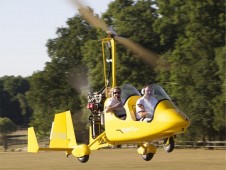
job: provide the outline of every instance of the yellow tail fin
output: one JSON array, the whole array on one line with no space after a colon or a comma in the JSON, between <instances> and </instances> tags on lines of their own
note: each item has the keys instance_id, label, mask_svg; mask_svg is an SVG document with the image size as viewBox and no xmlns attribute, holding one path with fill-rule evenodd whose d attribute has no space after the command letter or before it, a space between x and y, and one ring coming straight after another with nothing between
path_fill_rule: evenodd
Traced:
<instances>
[{"instance_id":1,"label":"yellow tail fin","mask_svg":"<svg viewBox=\"0 0 226 170\"><path fill-rule=\"evenodd\" d=\"M73 148L76 146L77 146L76 140L74 132L73 124L70 111L66 111L61 113L55 114L54 123L53 121L50 137L50 143L49 147L52 148Z\"/></svg>"},{"instance_id":2,"label":"yellow tail fin","mask_svg":"<svg viewBox=\"0 0 226 170\"><path fill-rule=\"evenodd\" d=\"M34 130L33 126L32 128L31 126L29 129L28 127L28 145L27 152L36 152L34 153L38 152L39 148L36 136Z\"/></svg>"}]
</instances>

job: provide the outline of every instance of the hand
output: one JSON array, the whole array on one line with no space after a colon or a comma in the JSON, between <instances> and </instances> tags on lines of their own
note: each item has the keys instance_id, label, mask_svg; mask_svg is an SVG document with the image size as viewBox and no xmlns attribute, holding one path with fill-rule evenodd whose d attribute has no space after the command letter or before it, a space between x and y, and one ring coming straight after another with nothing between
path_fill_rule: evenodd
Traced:
<instances>
[{"instance_id":1,"label":"hand","mask_svg":"<svg viewBox=\"0 0 226 170\"><path fill-rule=\"evenodd\" d=\"M139 108L140 107L143 111L144 110L144 106L141 104L137 104Z\"/></svg>"},{"instance_id":2,"label":"hand","mask_svg":"<svg viewBox=\"0 0 226 170\"><path fill-rule=\"evenodd\" d=\"M121 104L123 103L120 102L116 103L113 107L115 108L123 105Z\"/></svg>"}]
</instances>

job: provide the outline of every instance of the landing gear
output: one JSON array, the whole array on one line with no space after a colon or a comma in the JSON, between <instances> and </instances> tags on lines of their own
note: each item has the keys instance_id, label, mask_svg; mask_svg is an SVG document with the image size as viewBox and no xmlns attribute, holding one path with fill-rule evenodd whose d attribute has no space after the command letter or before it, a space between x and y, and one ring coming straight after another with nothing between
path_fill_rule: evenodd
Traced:
<instances>
[{"instance_id":1,"label":"landing gear","mask_svg":"<svg viewBox=\"0 0 226 170\"><path fill-rule=\"evenodd\" d=\"M142 155L142 157L145 161L149 161L153 158L154 154L155 153L149 153L145 155Z\"/></svg>"},{"instance_id":2,"label":"landing gear","mask_svg":"<svg viewBox=\"0 0 226 170\"><path fill-rule=\"evenodd\" d=\"M156 147L154 145L146 143L147 144L140 144L140 146L137 151L142 157L145 161L150 161L153 157L156 152Z\"/></svg>"},{"instance_id":3,"label":"landing gear","mask_svg":"<svg viewBox=\"0 0 226 170\"><path fill-rule=\"evenodd\" d=\"M78 157L77 159L82 163L86 163L89 159L89 155L86 155L82 157Z\"/></svg>"},{"instance_id":4,"label":"landing gear","mask_svg":"<svg viewBox=\"0 0 226 170\"><path fill-rule=\"evenodd\" d=\"M91 152L89 146L85 144L80 144L82 145L77 145L72 151L73 156L77 157L77 158L81 163L85 163L89 160L89 156Z\"/></svg>"},{"instance_id":5,"label":"landing gear","mask_svg":"<svg viewBox=\"0 0 226 170\"><path fill-rule=\"evenodd\" d=\"M168 153L173 151L174 150L175 142L174 138L175 140L174 136L171 136L171 137L164 139L164 143L163 146L166 152L168 152Z\"/></svg>"}]
</instances>

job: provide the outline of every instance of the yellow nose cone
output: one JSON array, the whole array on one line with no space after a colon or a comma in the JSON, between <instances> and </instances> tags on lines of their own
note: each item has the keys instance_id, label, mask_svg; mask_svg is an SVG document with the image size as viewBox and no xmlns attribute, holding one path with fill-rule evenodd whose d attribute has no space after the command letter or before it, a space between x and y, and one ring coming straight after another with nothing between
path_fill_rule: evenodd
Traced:
<instances>
[{"instance_id":1,"label":"yellow nose cone","mask_svg":"<svg viewBox=\"0 0 226 170\"><path fill-rule=\"evenodd\" d=\"M180 112L176 106L169 100L162 100L157 106L155 110L155 114L154 119L160 128L159 130L163 131L166 133L175 134L182 133L189 127L190 123L189 119L188 118L184 113Z\"/></svg>"}]
</instances>

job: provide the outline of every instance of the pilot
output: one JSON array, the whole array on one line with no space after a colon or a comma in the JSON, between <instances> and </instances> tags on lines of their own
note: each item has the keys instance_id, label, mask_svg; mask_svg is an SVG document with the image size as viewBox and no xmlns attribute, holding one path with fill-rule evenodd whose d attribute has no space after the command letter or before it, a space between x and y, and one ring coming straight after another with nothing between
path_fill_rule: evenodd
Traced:
<instances>
[{"instance_id":1,"label":"pilot","mask_svg":"<svg viewBox=\"0 0 226 170\"><path fill-rule=\"evenodd\" d=\"M121 119L125 120L126 118L126 112L122 104L121 99L121 89L117 86L113 88L112 92L112 96L108 101L107 105L105 109L105 112L114 112L116 116L120 118Z\"/></svg>"},{"instance_id":2,"label":"pilot","mask_svg":"<svg viewBox=\"0 0 226 170\"><path fill-rule=\"evenodd\" d=\"M152 95L152 90L153 92L151 85L147 85L142 89L144 96L137 100L136 105L136 116L137 120L149 122L153 119L153 115L154 109L157 103L157 99L155 99Z\"/></svg>"}]
</instances>

